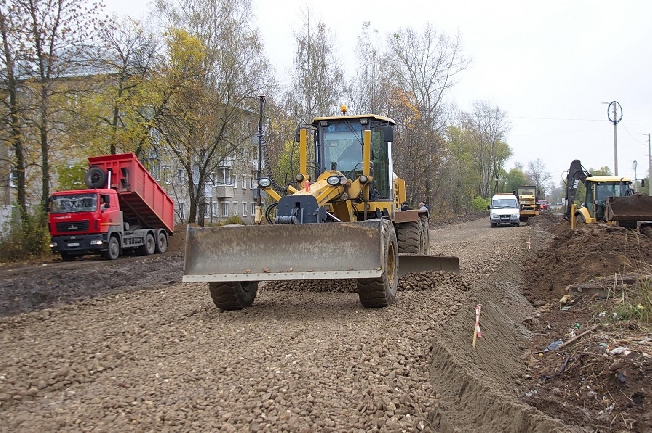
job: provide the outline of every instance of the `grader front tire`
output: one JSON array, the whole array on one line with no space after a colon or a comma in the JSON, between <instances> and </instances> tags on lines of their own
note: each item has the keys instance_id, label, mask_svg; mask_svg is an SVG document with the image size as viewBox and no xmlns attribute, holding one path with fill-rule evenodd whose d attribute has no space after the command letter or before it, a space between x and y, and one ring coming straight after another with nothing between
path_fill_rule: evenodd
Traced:
<instances>
[{"instance_id":1,"label":"grader front tire","mask_svg":"<svg viewBox=\"0 0 652 433\"><path fill-rule=\"evenodd\" d=\"M226 311L243 309L252 305L256 296L258 287L258 281L253 282L213 282L209 283L209 290L214 304L219 308Z\"/></svg>"},{"instance_id":2,"label":"grader front tire","mask_svg":"<svg viewBox=\"0 0 652 433\"><path fill-rule=\"evenodd\" d=\"M360 301L363 306L367 308L378 308L385 307L391 304L395 301L396 293L398 286L398 243L392 222L384 221L382 227L384 251L384 267L382 275L376 278L362 279L357 279L357 288Z\"/></svg>"}]
</instances>

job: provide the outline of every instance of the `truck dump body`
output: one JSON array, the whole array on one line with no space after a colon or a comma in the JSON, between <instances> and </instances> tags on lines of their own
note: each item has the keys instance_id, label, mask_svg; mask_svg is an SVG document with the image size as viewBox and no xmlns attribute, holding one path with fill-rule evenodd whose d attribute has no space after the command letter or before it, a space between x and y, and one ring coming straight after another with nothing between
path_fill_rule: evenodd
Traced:
<instances>
[{"instance_id":1,"label":"truck dump body","mask_svg":"<svg viewBox=\"0 0 652 433\"><path fill-rule=\"evenodd\" d=\"M168 233L173 233L174 223L174 204L172 200L140 162L133 153L120 154L92 157L88 158L90 165L98 167L108 174L108 188L115 189L118 193L118 197L125 220L137 219L144 228L165 228Z\"/></svg>"}]
</instances>

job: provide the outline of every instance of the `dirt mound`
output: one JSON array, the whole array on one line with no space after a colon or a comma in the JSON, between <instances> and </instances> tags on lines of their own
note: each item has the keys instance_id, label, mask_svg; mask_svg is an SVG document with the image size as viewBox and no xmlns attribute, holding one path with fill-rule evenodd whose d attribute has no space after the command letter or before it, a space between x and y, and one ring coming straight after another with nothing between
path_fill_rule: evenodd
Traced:
<instances>
[{"instance_id":1,"label":"dirt mound","mask_svg":"<svg viewBox=\"0 0 652 433\"><path fill-rule=\"evenodd\" d=\"M523 357L530 370L529 379L520 390L525 402L550 415L561 418L568 424L605 431L652 431L652 361L650 348L652 337L650 329L639 326L649 306L650 285L647 276L652 268L652 238L627 230L602 224L585 225L571 231L568 221L542 215L534 225L540 225L552 234L549 244L526 261L524 272L527 282L523 291L539 313L526 321L533 334L530 349Z\"/></svg>"}]
</instances>

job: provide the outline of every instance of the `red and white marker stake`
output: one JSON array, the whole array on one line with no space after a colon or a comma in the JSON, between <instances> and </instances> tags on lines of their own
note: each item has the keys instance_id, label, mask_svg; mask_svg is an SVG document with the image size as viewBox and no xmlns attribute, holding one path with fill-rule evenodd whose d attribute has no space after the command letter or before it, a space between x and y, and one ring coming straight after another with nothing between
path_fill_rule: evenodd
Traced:
<instances>
[{"instance_id":1,"label":"red and white marker stake","mask_svg":"<svg viewBox=\"0 0 652 433\"><path fill-rule=\"evenodd\" d=\"M474 332L472 345L474 349L476 345L476 339L481 337L481 331L479 321L481 309L481 305L479 303L475 308L476 318Z\"/></svg>"}]
</instances>

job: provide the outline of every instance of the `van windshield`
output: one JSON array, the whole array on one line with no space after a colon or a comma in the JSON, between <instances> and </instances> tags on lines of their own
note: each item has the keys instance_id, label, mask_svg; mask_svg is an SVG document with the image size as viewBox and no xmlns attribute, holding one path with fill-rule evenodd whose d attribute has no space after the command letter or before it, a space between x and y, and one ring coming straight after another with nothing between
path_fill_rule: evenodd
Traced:
<instances>
[{"instance_id":1,"label":"van windshield","mask_svg":"<svg viewBox=\"0 0 652 433\"><path fill-rule=\"evenodd\" d=\"M516 199L510 198L502 198L500 199L492 199L492 208L518 208L518 204Z\"/></svg>"}]
</instances>

